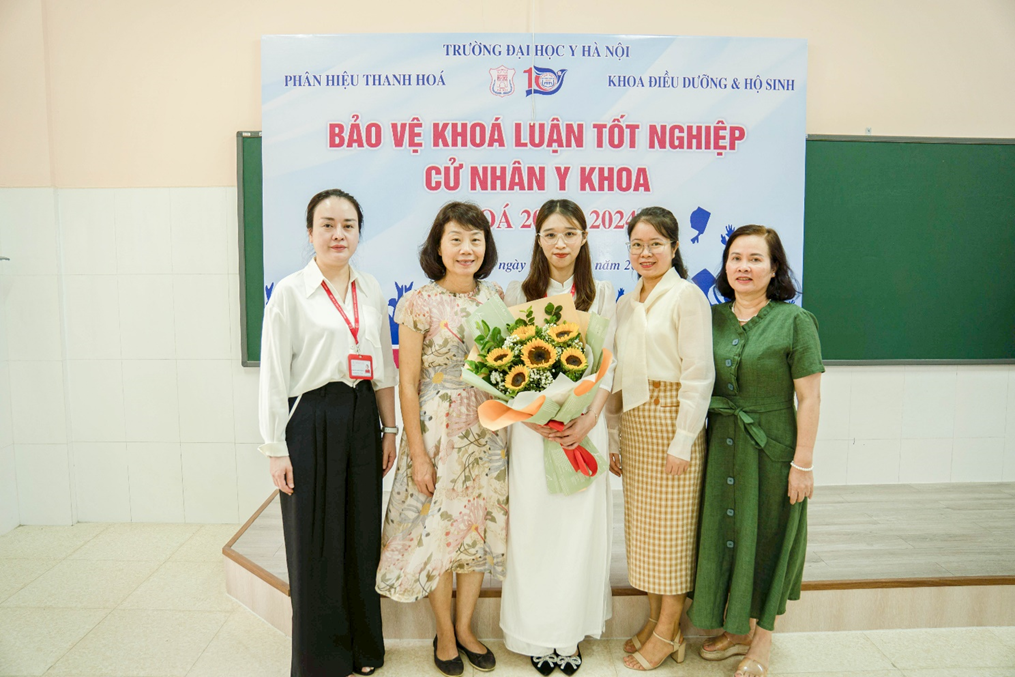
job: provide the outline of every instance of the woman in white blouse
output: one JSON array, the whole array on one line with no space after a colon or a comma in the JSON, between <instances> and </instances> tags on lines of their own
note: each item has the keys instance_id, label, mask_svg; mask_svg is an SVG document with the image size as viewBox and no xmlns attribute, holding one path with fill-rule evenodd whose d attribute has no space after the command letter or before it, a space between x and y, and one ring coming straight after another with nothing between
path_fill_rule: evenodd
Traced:
<instances>
[{"instance_id":1,"label":"woman in white blouse","mask_svg":"<svg viewBox=\"0 0 1015 677\"><path fill-rule=\"evenodd\" d=\"M683 661L685 646L680 630L680 619L686 595L693 588L695 547L703 464L706 447L703 428L714 381L710 307L703 293L688 279L679 251L678 222L670 210L653 206L636 213L627 226L631 267L641 276L634 290L618 301L616 341L618 364L611 410L621 409L620 458L610 462L621 467L625 505L625 537L630 585L649 594L650 614L641 631L624 645L626 667L636 670L655 669L671 654L678 663Z\"/></svg>"},{"instance_id":2,"label":"woman in white blouse","mask_svg":"<svg viewBox=\"0 0 1015 677\"><path fill-rule=\"evenodd\" d=\"M292 677L369 674L383 664L384 652L379 597L373 585L380 554L381 478L395 464L394 390L397 378L387 321L387 301L374 277L350 266L362 229L362 210L353 196L335 188L314 195L306 210L307 236L316 254L306 267L278 282L265 308L260 365L259 421L265 443L259 449L270 458L270 472L280 495L292 607Z\"/></svg>"},{"instance_id":3,"label":"woman in white blouse","mask_svg":"<svg viewBox=\"0 0 1015 677\"><path fill-rule=\"evenodd\" d=\"M604 472L587 490L568 496L548 493L545 477L542 436L572 448L587 436L605 454L608 446L608 430L601 414L608 398L615 368L611 367L596 398L587 411L560 432L544 426L522 423L511 426L509 449L509 480L511 505L506 578L503 585L500 622L507 649L529 656L535 668L546 676L557 666L569 676L580 668L582 659L577 643L587 636L599 638L612 611L609 577L612 529L611 489L608 476ZM535 223L536 234L529 274L523 282L511 282L504 298L510 306L570 292L578 310L591 311L612 320L605 347L611 349L617 298L610 282L593 279L585 216L579 206L570 200L550 200L540 207Z\"/></svg>"}]
</instances>

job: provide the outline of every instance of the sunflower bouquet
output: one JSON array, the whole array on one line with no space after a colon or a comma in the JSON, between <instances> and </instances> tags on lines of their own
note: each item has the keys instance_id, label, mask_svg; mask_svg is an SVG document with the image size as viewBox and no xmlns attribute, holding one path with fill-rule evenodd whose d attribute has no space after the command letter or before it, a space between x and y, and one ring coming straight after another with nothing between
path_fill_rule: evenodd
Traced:
<instances>
[{"instance_id":1,"label":"sunflower bouquet","mask_svg":"<svg viewBox=\"0 0 1015 677\"><path fill-rule=\"evenodd\" d=\"M578 324L561 320L562 306L549 303L544 307L545 319L537 325L532 307L524 309L525 314L505 327L490 327L486 320L481 320L475 342L478 350L477 359L467 361L466 367L504 395L511 397L525 391L541 391L549 387L560 374L577 382L584 374L588 365L584 344Z\"/></svg>"},{"instance_id":2,"label":"sunflower bouquet","mask_svg":"<svg viewBox=\"0 0 1015 677\"><path fill-rule=\"evenodd\" d=\"M473 345L463 371L463 381L490 394L493 398L479 406L479 421L490 430L497 430L519 421L548 425L560 429L583 412L591 403L612 359L610 352L602 348L609 322L596 314L577 311L569 293L509 308L498 298L490 300L474 312L466 324ZM563 450L556 442L544 440L544 464L549 493L571 494L586 488L607 467L602 455L586 437L578 447Z\"/></svg>"}]
</instances>

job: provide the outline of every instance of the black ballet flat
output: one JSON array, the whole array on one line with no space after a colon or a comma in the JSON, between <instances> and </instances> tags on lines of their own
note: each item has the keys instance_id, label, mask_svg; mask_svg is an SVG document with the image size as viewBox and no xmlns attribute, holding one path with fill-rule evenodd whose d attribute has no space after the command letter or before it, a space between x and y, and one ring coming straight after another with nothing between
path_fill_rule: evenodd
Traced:
<instances>
[{"instance_id":1,"label":"black ballet flat","mask_svg":"<svg viewBox=\"0 0 1015 677\"><path fill-rule=\"evenodd\" d=\"M580 668L582 664L582 655L579 647L574 656L568 656L558 655L558 666L564 674L570 677L576 673Z\"/></svg>"},{"instance_id":2,"label":"black ballet flat","mask_svg":"<svg viewBox=\"0 0 1015 677\"><path fill-rule=\"evenodd\" d=\"M433 644L434 646L434 663L438 670L447 677L458 677L464 673L464 664L460 655L456 655L455 658L448 660L442 660L437 657L437 637L435 636Z\"/></svg>"},{"instance_id":3,"label":"black ballet flat","mask_svg":"<svg viewBox=\"0 0 1015 677\"><path fill-rule=\"evenodd\" d=\"M457 646L460 652L464 653L474 668L483 672L488 672L493 670L496 665L496 660L492 651L484 645L486 652L482 654L473 653L456 640Z\"/></svg>"},{"instance_id":4,"label":"black ballet flat","mask_svg":"<svg viewBox=\"0 0 1015 677\"><path fill-rule=\"evenodd\" d=\"M529 658L534 668L545 677L547 677L557 668L559 657L555 650L549 654L537 657L533 656Z\"/></svg>"}]
</instances>

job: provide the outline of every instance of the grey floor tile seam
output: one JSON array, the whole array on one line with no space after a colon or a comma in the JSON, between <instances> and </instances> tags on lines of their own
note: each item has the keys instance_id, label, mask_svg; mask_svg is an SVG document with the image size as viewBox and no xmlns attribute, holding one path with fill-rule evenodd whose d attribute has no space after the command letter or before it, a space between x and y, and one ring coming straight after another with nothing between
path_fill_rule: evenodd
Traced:
<instances>
[{"instance_id":1,"label":"grey floor tile seam","mask_svg":"<svg viewBox=\"0 0 1015 677\"><path fill-rule=\"evenodd\" d=\"M56 658L53 661L47 668L43 675L51 675L54 667L69 653L98 627L115 609L105 609L106 613L96 621L94 625L86 632L65 651Z\"/></svg>"},{"instance_id":2,"label":"grey floor tile seam","mask_svg":"<svg viewBox=\"0 0 1015 677\"><path fill-rule=\"evenodd\" d=\"M892 668L902 673L903 668L896 663L873 639L870 634L871 631L856 631L862 635L892 666Z\"/></svg>"},{"instance_id":3,"label":"grey floor tile seam","mask_svg":"<svg viewBox=\"0 0 1015 677\"><path fill-rule=\"evenodd\" d=\"M243 608L227 613L225 619L206 645L188 668L185 677L191 674L202 658L228 623L231 618L236 614L241 612Z\"/></svg>"},{"instance_id":4,"label":"grey floor tile seam","mask_svg":"<svg viewBox=\"0 0 1015 677\"><path fill-rule=\"evenodd\" d=\"M164 565L168 562L168 558L161 562L148 576L138 583L138 585L125 595L121 601L114 608L114 610L124 610L123 604L149 580L158 572L161 570Z\"/></svg>"},{"instance_id":5,"label":"grey floor tile seam","mask_svg":"<svg viewBox=\"0 0 1015 677\"><path fill-rule=\"evenodd\" d=\"M162 563L159 568L164 564L168 562L193 539L197 537L201 532L205 524L201 524L188 538L181 542L179 546L174 551L168 555Z\"/></svg>"},{"instance_id":6,"label":"grey floor tile seam","mask_svg":"<svg viewBox=\"0 0 1015 677\"><path fill-rule=\"evenodd\" d=\"M91 537L84 541L76 548L67 554L61 561L68 559L74 554L80 550L93 540L99 535L107 531L112 525L112 523L99 523L103 525L102 528L95 532ZM72 527L76 525L72 525Z\"/></svg>"},{"instance_id":7,"label":"grey floor tile seam","mask_svg":"<svg viewBox=\"0 0 1015 677\"><path fill-rule=\"evenodd\" d=\"M182 541L177 548L167 555L160 565L165 564L167 562L189 542L199 534L204 526L204 524L200 524L196 530L187 538ZM184 526L194 524L185 522L183 523L179 523L179 525ZM173 526L177 526L175 523Z\"/></svg>"},{"instance_id":8,"label":"grey floor tile seam","mask_svg":"<svg viewBox=\"0 0 1015 677\"><path fill-rule=\"evenodd\" d=\"M48 561L52 561L54 563L36 576L27 581L18 588L8 595L6 597L0 598L0 606L20 592L29 585L64 561L65 560L53 560L49 558L44 558Z\"/></svg>"}]
</instances>

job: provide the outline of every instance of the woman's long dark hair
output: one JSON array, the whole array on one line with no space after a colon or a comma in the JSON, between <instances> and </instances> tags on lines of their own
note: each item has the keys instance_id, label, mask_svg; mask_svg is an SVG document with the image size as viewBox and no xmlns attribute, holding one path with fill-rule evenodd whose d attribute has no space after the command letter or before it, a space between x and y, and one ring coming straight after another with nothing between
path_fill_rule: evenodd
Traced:
<instances>
[{"instance_id":1,"label":"woman's long dark hair","mask_svg":"<svg viewBox=\"0 0 1015 677\"><path fill-rule=\"evenodd\" d=\"M535 224L536 233L529 273L521 287L527 301L532 301L545 297L550 279L550 268L548 260L540 245L539 237L543 224L550 215L559 214L573 224L578 226L586 238L576 256L573 275L575 290L574 300L576 309L586 311L590 309L595 298L596 288L592 273L591 257L587 237L587 225L584 213L575 202L565 199L547 201L539 209Z\"/></svg>"},{"instance_id":2,"label":"woman's long dark hair","mask_svg":"<svg viewBox=\"0 0 1015 677\"><path fill-rule=\"evenodd\" d=\"M671 211L662 207L654 206L642 209L628 222L626 230L629 240L634 227L641 221L644 221L653 227L660 235L669 240L672 245L677 245L671 264L681 278L687 279L688 275L686 268L683 262L679 246L679 236L677 219Z\"/></svg>"}]
</instances>

